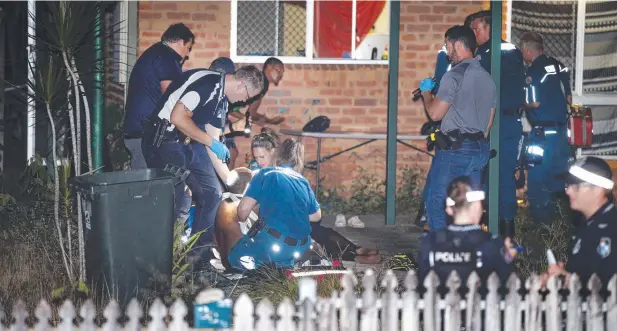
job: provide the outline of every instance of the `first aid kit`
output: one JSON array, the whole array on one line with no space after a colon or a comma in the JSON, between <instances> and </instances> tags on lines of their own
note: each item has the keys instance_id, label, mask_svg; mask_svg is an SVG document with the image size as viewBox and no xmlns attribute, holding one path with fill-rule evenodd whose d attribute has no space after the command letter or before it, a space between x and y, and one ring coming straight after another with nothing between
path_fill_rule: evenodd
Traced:
<instances>
[{"instance_id":1,"label":"first aid kit","mask_svg":"<svg viewBox=\"0 0 617 331\"><path fill-rule=\"evenodd\" d=\"M582 147L591 146L593 137L593 125L591 109L588 107L580 105L572 105L568 121L568 141L571 146Z\"/></svg>"}]
</instances>

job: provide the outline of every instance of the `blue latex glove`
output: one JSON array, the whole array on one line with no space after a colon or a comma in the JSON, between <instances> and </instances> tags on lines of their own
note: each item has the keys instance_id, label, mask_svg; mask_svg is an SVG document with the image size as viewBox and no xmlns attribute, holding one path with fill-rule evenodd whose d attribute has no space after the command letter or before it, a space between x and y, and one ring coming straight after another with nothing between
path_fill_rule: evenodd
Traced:
<instances>
[{"instance_id":1,"label":"blue latex glove","mask_svg":"<svg viewBox=\"0 0 617 331\"><path fill-rule=\"evenodd\" d=\"M228 149L224 144L217 140L213 139L212 138L212 143L208 148L220 159L224 161L225 161L230 158L230 153Z\"/></svg>"},{"instance_id":2,"label":"blue latex glove","mask_svg":"<svg viewBox=\"0 0 617 331\"><path fill-rule=\"evenodd\" d=\"M436 84L432 79L433 78L426 78L422 80L420 84L420 90L421 92L432 91Z\"/></svg>"}]
</instances>

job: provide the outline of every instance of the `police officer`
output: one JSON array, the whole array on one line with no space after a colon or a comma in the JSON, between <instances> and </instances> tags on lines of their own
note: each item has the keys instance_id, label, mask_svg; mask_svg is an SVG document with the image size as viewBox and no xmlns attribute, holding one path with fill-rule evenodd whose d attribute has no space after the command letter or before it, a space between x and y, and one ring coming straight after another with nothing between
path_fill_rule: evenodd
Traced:
<instances>
[{"instance_id":1,"label":"police officer","mask_svg":"<svg viewBox=\"0 0 617 331\"><path fill-rule=\"evenodd\" d=\"M514 220L517 210L516 188L514 175L517 162L518 149L522 138L522 125L520 117L520 111L525 101L525 80L524 63L521 51L514 45L501 39L501 80L500 105L501 113L499 146L492 146L498 150L500 176L499 181L499 205L500 233L505 236L514 236ZM491 55L490 51L491 43L491 11L481 11L474 14L470 25L474 32L478 46L476 57L487 72L491 73ZM488 184L488 166L485 172L485 184Z\"/></svg>"},{"instance_id":2,"label":"police officer","mask_svg":"<svg viewBox=\"0 0 617 331\"><path fill-rule=\"evenodd\" d=\"M527 117L532 127L528 137L528 143L527 152L542 158L540 163L528 168L527 193L532 216L535 221L550 221L554 215L556 204L555 194L563 192L564 181L555 179L555 175L566 172L567 170L570 151L567 139L567 99L565 95L562 79L558 74L564 69L555 61L544 54L543 38L536 32L525 32L520 39L520 47L525 61L531 64L526 73L527 92L526 99Z\"/></svg>"},{"instance_id":3,"label":"police officer","mask_svg":"<svg viewBox=\"0 0 617 331\"><path fill-rule=\"evenodd\" d=\"M160 110L152 116L147 135L148 139L144 140L144 149L149 167L163 168L167 163L190 170L186 183L190 189L196 205L193 224L193 232L205 231L196 242L196 248L207 247L212 241L212 231L207 230L214 224L215 214L221 199L221 187L217 174L225 184L233 177L224 162L229 156L229 151L219 139L224 121L226 108L221 106L225 98L232 103L245 101L258 94L263 88L263 74L255 66L244 66L234 73L224 75L215 71L204 69L187 70L180 78L173 81L161 101ZM209 249L194 251L208 260ZM176 189L176 197L182 197L184 188L180 184Z\"/></svg>"},{"instance_id":4,"label":"police officer","mask_svg":"<svg viewBox=\"0 0 617 331\"><path fill-rule=\"evenodd\" d=\"M441 79L445 73L451 69L452 65L449 57L448 57L446 45L444 44L442 48L438 52L436 62L434 78L435 78L435 86L432 91L432 94L436 95L439 89L439 86ZM423 226L425 231L428 231L428 226L426 223L427 219L426 218L425 201L426 197L425 194L427 191L426 188L423 192L422 199L415 222L415 224L419 226ZM470 26L474 14L471 14L466 17L464 24L466 26ZM425 189L428 185L425 181Z\"/></svg>"},{"instance_id":5,"label":"police officer","mask_svg":"<svg viewBox=\"0 0 617 331\"><path fill-rule=\"evenodd\" d=\"M576 273L580 277L581 283L585 287L592 274L597 274L604 286L617 271L617 253L612 251L612 239L617 240L617 210L614 205L612 191L614 184L612 177L612 170L605 160L594 157L587 157L574 163L570 168L565 178L566 188L566 193L569 198L571 208L581 213L583 220L575 230L572 242L572 248L568 255L567 263L565 267L562 263L550 265L548 271L548 275Z\"/></svg>"},{"instance_id":6,"label":"police officer","mask_svg":"<svg viewBox=\"0 0 617 331\"><path fill-rule=\"evenodd\" d=\"M511 270L511 262L517 251L512 246L509 238L503 240L482 230L480 223L483 212L482 200L486 197L484 191L473 190L471 178L464 176L455 179L449 186L447 192L446 212L453 217L453 223L445 229L433 231L424 236L421 242L419 265L419 276L421 280L432 270L436 272L443 285L452 271L456 271L464 284L470 273L475 270L484 281L492 272L497 272L502 280L507 279Z\"/></svg>"},{"instance_id":7,"label":"police officer","mask_svg":"<svg viewBox=\"0 0 617 331\"><path fill-rule=\"evenodd\" d=\"M147 168L142 149L143 123L157 108L157 103L173 79L179 77L182 73L182 65L192 48L195 38L191 30L182 23L178 23L170 26L163 34L160 42L151 46L138 58L133 67L128 84L127 98L125 107L124 132L124 143L131 156L131 169L143 169Z\"/></svg>"},{"instance_id":8,"label":"police officer","mask_svg":"<svg viewBox=\"0 0 617 331\"><path fill-rule=\"evenodd\" d=\"M437 145L425 188L425 200L430 230L446 228L446 217L444 209L447 185L455 178L464 175L470 176L480 186L480 173L488 161L489 151L487 136L491 126L495 108L495 85L490 76L472 56L476 45L474 33L468 26L454 26L446 32L445 39L449 57L454 65L442 78L437 95L433 97L431 91L436 84L429 78L423 80L420 85L425 104L432 119L441 122L440 131L448 137L441 141L448 141L453 144Z\"/></svg>"}]
</instances>

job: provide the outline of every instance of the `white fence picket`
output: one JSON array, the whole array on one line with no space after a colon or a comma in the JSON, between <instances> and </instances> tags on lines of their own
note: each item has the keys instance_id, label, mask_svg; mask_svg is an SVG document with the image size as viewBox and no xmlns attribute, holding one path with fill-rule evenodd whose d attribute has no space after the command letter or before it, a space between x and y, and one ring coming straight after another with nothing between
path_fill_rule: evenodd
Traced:
<instances>
[{"instance_id":1,"label":"white fence picket","mask_svg":"<svg viewBox=\"0 0 617 331\"><path fill-rule=\"evenodd\" d=\"M37 307L35 311L35 317L37 318L37 322L34 327L34 331L46 331L51 330L50 319L52 315L52 310L48 303L44 300L42 300Z\"/></svg>"},{"instance_id":2,"label":"white fence picket","mask_svg":"<svg viewBox=\"0 0 617 331\"><path fill-rule=\"evenodd\" d=\"M419 297L416 291L418 284L418 280L414 271L409 271L404 281L405 291L402 296L402 316L401 321L402 327L402 331L419 331L419 318L420 314L418 305L419 301Z\"/></svg>"},{"instance_id":3,"label":"white fence picket","mask_svg":"<svg viewBox=\"0 0 617 331\"><path fill-rule=\"evenodd\" d=\"M26 323L26 319L28 316L28 312L25 305L23 301L20 300L14 305L12 315L15 320L14 324L10 327L10 331L27 331L28 327Z\"/></svg>"},{"instance_id":4,"label":"white fence picket","mask_svg":"<svg viewBox=\"0 0 617 331\"><path fill-rule=\"evenodd\" d=\"M524 283L528 293L523 298L519 292L522 281L513 273L506 282L507 294L502 298L499 291L501 282L497 274L491 274L485 285L488 293L482 302L479 289L481 285L478 275L474 272L467 279L467 293L465 299L460 296L461 281L454 271L448 278L446 284L447 294L442 300L438 293L439 279L432 270L423 280L425 292L421 300L417 291L419 280L413 271L408 272L404 280L404 291L399 295L397 278L391 270L387 271L378 285L376 272L369 268L362 278L362 294L356 293L358 281L353 274L344 275L341 294L335 291L327 298L316 297L316 293L307 293L307 299L296 305L287 297L275 308L269 299L263 299L256 307L246 294L241 294L234 304L233 330L252 331L358 331L358 326L363 330L400 331L438 331L458 331L462 326L469 331L491 330L516 331L562 331L606 331L613 330L617 324L617 275L613 276L606 286L610 294L604 301L601 280L594 274L586 285L581 283L574 273L567 278L568 295L563 298L561 278L551 276L543 284L541 276L531 275ZM54 309L43 299L34 310L32 331L96 331L96 308L90 300L81 305L79 312L70 300L64 301L58 309L58 320L54 330L52 323ZM190 308L179 298L168 308L160 299L155 299L148 311L149 321L144 330L151 331L190 331L190 326L185 320ZM134 299L129 304L126 311L126 322L123 328L119 320L121 312L116 301L110 301L103 311L104 321L100 331L143 331L141 320L145 313L139 302ZM17 301L12 310L12 316L7 316L0 308L0 331L28 331L29 313L23 301ZM579 293L583 284L591 291L584 303ZM420 324L420 310L425 318ZM465 325L460 324L464 315Z\"/></svg>"}]
</instances>

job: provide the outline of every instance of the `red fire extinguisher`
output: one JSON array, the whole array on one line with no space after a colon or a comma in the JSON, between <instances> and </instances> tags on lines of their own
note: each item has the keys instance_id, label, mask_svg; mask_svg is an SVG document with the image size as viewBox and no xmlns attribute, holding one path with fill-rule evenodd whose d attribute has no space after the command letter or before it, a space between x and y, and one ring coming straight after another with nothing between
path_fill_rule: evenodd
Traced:
<instances>
[{"instance_id":1,"label":"red fire extinguisher","mask_svg":"<svg viewBox=\"0 0 617 331\"><path fill-rule=\"evenodd\" d=\"M581 105L571 105L570 110L568 124L568 140L570 145L578 147L592 146L593 132L593 125L591 109L588 107Z\"/></svg>"}]
</instances>

